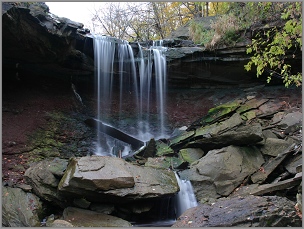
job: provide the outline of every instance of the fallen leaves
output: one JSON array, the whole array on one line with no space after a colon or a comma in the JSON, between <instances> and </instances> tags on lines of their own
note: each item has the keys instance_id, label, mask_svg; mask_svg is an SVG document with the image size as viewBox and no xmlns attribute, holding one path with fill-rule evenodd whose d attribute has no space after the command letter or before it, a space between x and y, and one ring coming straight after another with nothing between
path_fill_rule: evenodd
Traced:
<instances>
[{"instance_id":1,"label":"fallen leaves","mask_svg":"<svg viewBox=\"0 0 304 229\"><path fill-rule=\"evenodd\" d=\"M263 167L260 167L259 170L260 171L263 173L266 173Z\"/></svg>"},{"instance_id":2,"label":"fallen leaves","mask_svg":"<svg viewBox=\"0 0 304 229\"><path fill-rule=\"evenodd\" d=\"M300 209L298 203L295 205L296 213L302 220L302 209Z\"/></svg>"}]
</instances>

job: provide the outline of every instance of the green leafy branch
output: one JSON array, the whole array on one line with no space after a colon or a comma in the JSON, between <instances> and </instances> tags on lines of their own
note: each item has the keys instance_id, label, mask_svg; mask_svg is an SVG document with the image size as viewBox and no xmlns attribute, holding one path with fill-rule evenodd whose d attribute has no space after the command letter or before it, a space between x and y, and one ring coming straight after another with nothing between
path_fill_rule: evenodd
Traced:
<instances>
[{"instance_id":1,"label":"green leafy branch","mask_svg":"<svg viewBox=\"0 0 304 229\"><path fill-rule=\"evenodd\" d=\"M290 86L292 83L299 87L302 83L302 72L292 73L292 66L286 61L288 57L292 59L296 58L295 51L302 48L302 17L301 10L302 6L300 2L296 2L290 4L284 11L280 17L286 21L285 25L281 28L274 27L273 28L258 34L256 38L252 40L252 44L247 47L247 54L253 53L253 55L248 63L244 66L247 71L251 71L252 65L256 65L257 77L261 76L265 71L269 74L267 78L267 83L269 83L273 76L281 78L286 87Z\"/></svg>"}]
</instances>

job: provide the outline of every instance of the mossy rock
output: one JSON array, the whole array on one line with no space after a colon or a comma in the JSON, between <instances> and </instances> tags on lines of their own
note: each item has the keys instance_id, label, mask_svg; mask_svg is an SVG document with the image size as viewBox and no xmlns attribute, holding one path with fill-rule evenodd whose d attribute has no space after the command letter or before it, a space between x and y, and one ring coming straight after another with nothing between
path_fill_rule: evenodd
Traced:
<instances>
[{"instance_id":1,"label":"mossy rock","mask_svg":"<svg viewBox=\"0 0 304 229\"><path fill-rule=\"evenodd\" d=\"M241 118L244 120L248 121L253 119L256 118L256 110L252 110L247 112L246 112L241 115Z\"/></svg>"},{"instance_id":2,"label":"mossy rock","mask_svg":"<svg viewBox=\"0 0 304 229\"><path fill-rule=\"evenodd\" d=\"M218 121L224 117L233 112L241 106L242 100L238 100L231 102L220 105L209 110L207 115L202 118L200 123L203 125L208 124L214 123L214 122Z\"/></svg>"},{"instance_id":3,"label":"mossy rock","mask_svg":"<svg viewBox=\"0 0 304 229\"><path fill-rule=\"evenodd\" d=\"M191 164L192 163L197 160L198 160L204 156L205 154L205 153L202 149L198 148L185 148L180 150L179 153L183 159L185 161Z\"/></svg>"},{"instance_id":4,"label":"mossy rock","mask_svg":"<svg viewBox=\"0 0 304 229\"><path fill-rule=\"evenodd\" d=\"M239 107L236 111L237 112L240 114L241 114L247 111L251 110L256 109L265 103L269 101L269 99L262 99L258 100L256 99L252 99L248 101L244 104Z\"/></svg>"},{"instance_id":5,"label":"mossy rock","mask_svg":"<svg viewBox=\"0 0 304 229\"><path fill-rule=\"evenodd\" d=\"M156 156L165 156L172 155L174 154L174 150L169 146L165 143L161 141L156 141Z\"/></svg>"},{"instance_id":6,"label":"mossy rock","mask_svg":"<svg viewBox=\"0 0 304 229\"><path fill-rule=\"evenodd\" d=\"M155 158L148 158L147 163L146 161L145 166L147 166L157 168L162 168L167 169L171 168L172 169L176 169L180 167L181 165L185 163L185 162L182 158L174 157L159 157Z\"/></svg>"},{"instance_id":7,"label":"mossy rock","mask_svg":"<svg viewBox=\"0 0 304 229\"><path fill-rule=\"evenodd\" d=\"M186 132L171 139L170 140L170 145L168 146L173 147L179 144L180 143L184 142L187 143L185 142L191 138L191 137L195 135L195 131L190 131Z\"/></svg>"},{"instance_id":8,"label":"mossy rock","mask_svg":"<svg viewBox=\"0 0 304 229\"><path fill-rule=\"evenodd\" d=\"M40 220L43 215L45 215L42 200L41 202L40 198L33 194L28 192L24 192L22 189L18 188L4 187L3 185L2 190L2 226L9 227L40 227Z\"/></svg>"},{"instance_id":9,"label":"mossy rock","mask_svg":"<svg viewBox=\"0 0 304 229\"><path fill-rule=\"evenodd\" d=\"M242 118L241 117L238 113L234 113L230 118L225 120L225 121L220 122L209 125L204 126L197 129L195 134L191 140L196 139L205 138L209 138L212 136L218 135L222 133L221 132L231 129L242 124L243 122Z\"/></svg>"}]
</instances>

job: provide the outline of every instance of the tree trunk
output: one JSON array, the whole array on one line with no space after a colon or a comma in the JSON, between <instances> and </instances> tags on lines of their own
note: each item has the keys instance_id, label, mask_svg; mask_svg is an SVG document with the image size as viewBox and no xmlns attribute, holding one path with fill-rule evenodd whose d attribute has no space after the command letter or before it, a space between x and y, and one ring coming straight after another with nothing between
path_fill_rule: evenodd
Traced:
<instances>
[{"instance_id":1,"label":"tree trunk","mask_svg":"<svg viewBox=\"0 0 304 229\"><path fill-rule=\"evenodd\" d=\"M103 123L96 119L90 118L84 121L88 126L92 127L97 128L98 124L101 128L100 127L100 131L112 137L122 141L126 143L130 144L133 150L139 149L140 147L144 146L144 142L129 135L113 127Z\"/></svg>"}]
</instances>

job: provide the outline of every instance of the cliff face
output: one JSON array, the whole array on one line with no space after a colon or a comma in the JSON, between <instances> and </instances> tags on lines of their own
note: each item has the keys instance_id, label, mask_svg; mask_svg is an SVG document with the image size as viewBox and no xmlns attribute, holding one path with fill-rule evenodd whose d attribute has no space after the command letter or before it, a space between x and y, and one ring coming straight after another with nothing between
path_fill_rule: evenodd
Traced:
<instances>
[{"instance_id":1,"label":"cliff face","mask_svg":"<svg viewBox=\"0 0 304 229\"><path fill-rule=\"evenodd\" d=\"M30 77L45 77L50 76L65 79L74 75L90 75L93 71L93 63L91 59L86 57L81 50L83 50L85 45L85 35L88 31L84 30L82 24L74 22L65 18L60 18L50 13L46 4L42 3L11 3L2 3L3 58L3 80L26 80Z\"/></svg>"},{"instance_id":2,"label":"cliff face","mask_svg":"<svg viewBox=\"0 0 304 229\"><path fill-rule=\"evenodd\" d=\"M249 42L242 42L244 43L239 43L234 47L222 47L212 51L208 51L203 47L180 47L168 49L167 53L169 84L176 86L183 85L186 87L194 88L223 87L240 86L238 87L249 86L259 82L252 72L247 73L244 69L244 65L248 62L249 57L246 53L246 46Z\"/></svg>"},{"instance_id":3,"label":"cliff face","mask_svg":"<svg viewBox=\"0 0 304 229\"><path fill-rule=\"evenodd\" d=\"M40 80L46 78L70 83L71 81L86 82L93 86L94 80L94 63L93 40L89 30L83 28L83 24L72 21L66 18L60 18L50 13L48 7L44 2L38 3L2 3L3 59L3 78L4 82L24 80L22 81ZM202 47L194 45L193 42L188 40L187 29L184 27L183 34L173 33L173 37L165 40L164 45L168 47L166 54L167 60L167 65L168 87L175 87L191 88L234 87L250 86L261 83L261 80L256 79L254 72L245 72L244 67L250 57L246 53L246 45L250 44L250 39L231 47L222 46L210 51ZM131 43L135 56L138 52L138 43Z\"/></svg>"}]
</instances>

